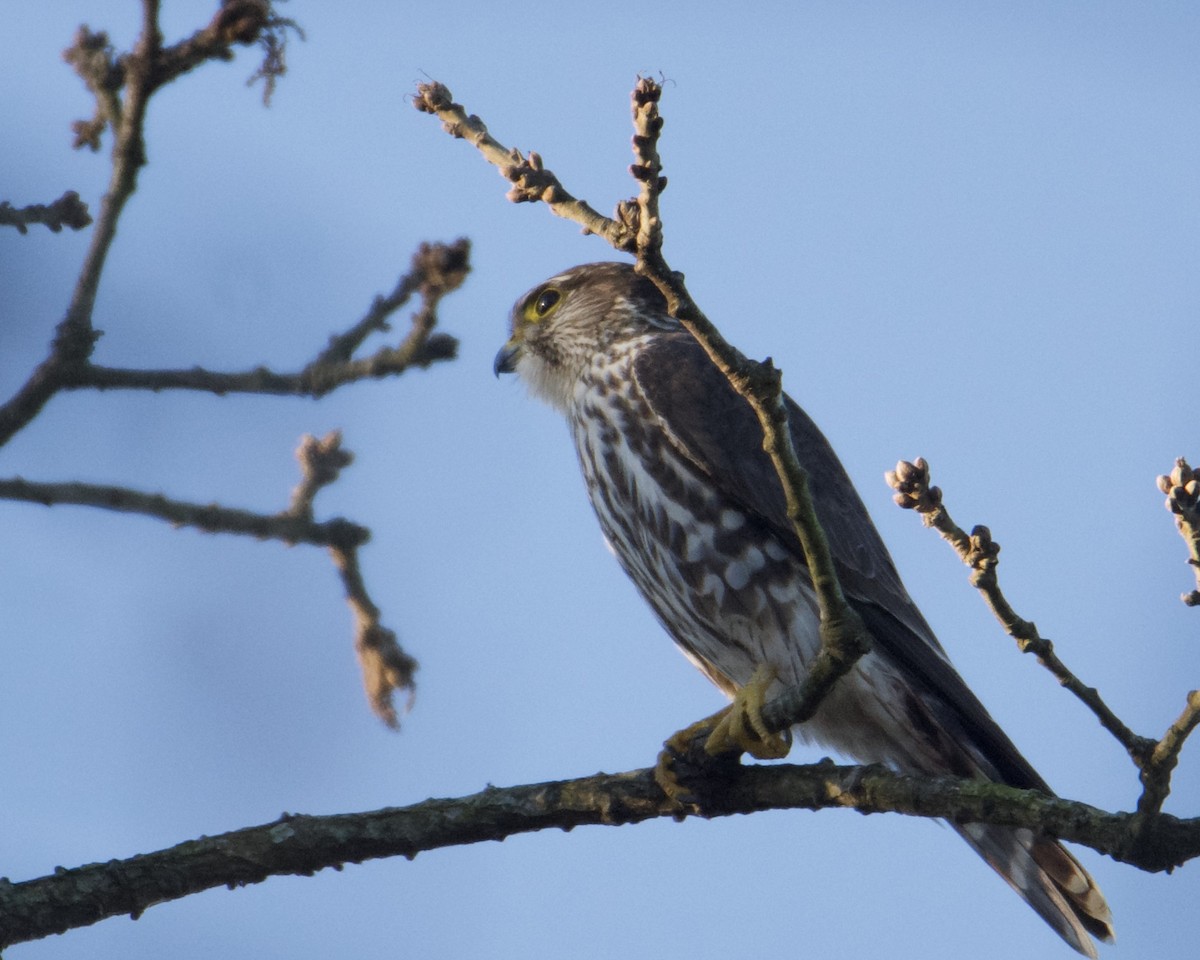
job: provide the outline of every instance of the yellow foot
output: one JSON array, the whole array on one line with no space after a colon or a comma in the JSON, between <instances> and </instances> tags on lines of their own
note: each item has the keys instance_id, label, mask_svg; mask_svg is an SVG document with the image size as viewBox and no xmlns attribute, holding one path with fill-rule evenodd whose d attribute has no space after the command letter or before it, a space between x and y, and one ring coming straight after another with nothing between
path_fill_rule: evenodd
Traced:
<instances>
[{"instance_id":1,"label":"yellow foot","mask_svg":"<svg viewBox=\"0 0 1200 960\"><path fill-rule=\"evenodd\" d=\"M777 675L774 667L765 664L759 666L747 683L736 691L733 702L713 718L717 721L705 744L705 751L713 756L728 752L747 753L758 759L779 759L787 756L791 746L790 732L771 733L762 718L762 709L766 702L766 694Z\"/></svg>"},{"instance_id":2,"label":"yellow foot","mask_svg":"<svg viewBox=\"0 0 1200 960\"><path fill-rule=\"evenodd\" d=\"M776 676L774 668L765 665L758 667L749 682L737 691L730 706L677 732L665 742L655 767L655 779L668 796L681 803L693 803L695 798L680 781L676 762L684 761L700 767L705 758L724 757L735 765L741 753L748 753L758 759L778 759L786 756L791 747L790 732L770 733L762 719L761 711L766 699L766 693ZM703 755L697 756L696 745L703 737Z\"/></svg>"}]
</instances>

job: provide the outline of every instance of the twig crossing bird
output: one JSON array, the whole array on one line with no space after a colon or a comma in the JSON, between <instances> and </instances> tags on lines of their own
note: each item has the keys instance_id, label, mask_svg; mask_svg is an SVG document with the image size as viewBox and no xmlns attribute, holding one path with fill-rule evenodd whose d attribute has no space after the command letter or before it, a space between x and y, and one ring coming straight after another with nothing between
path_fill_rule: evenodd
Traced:
<instances>
[{"instance_id":1,"label":"twig crossing bird","mask_svg":"<svg viewBox=\"0 0 1200 960\"><path fill-rule=\"evenodd\" d=\"M668 315L665 300L654 285L621 262L577 266L534 287L512 309L511 337L495 358L496 374L517 371L535 393L566 415L595 513L621 564L683 652L730 697L762 667L772 669L780 686L796 684L819 649L817 605L803 552L787 518L780 483L764 451L758 421L688 332ZM905 590L885 548L849 478L825 438L797 405L786 398L793 445L806 472L844 592L867 626L874 648L842 679L812 720L795 728L798 735L866 763L880 763L905 774L975 777L1050 793L1049 788L968 689ZM1092 936L1112 940L1111 914L1101 892L1086 871L1058 842L1024 829L964 823L952 827L1078 952L1096 957Z\"/></svg>"}]
</instances>

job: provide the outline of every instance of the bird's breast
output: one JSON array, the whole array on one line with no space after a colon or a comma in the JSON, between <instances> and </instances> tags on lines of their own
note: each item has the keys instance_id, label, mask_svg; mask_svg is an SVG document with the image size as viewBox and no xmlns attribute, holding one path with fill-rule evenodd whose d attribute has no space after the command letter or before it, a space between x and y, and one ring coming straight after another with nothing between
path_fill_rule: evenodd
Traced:
<instances>
[{"instance_id":1,"label":"bird's breast","mask_svg":"<svg viewBox=\"0 0 1200 960\"><path fill-rule=\"evenodd\" d=\"M632 377L632 357L594 366L577 389L568 413L587 489L606 538L623 567L682 650L725 691L745 682L759 663L774 663L784 681L795 682L819 645L815 600L805 569L793 559L767 526L718 489L710 478L680 450Z\"/></svg>"}]
</instances>

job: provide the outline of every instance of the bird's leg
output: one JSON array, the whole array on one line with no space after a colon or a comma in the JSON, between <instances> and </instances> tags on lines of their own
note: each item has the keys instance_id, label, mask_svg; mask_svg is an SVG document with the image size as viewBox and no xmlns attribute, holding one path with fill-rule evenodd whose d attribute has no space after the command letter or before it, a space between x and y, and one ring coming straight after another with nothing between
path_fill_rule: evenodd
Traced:
<instances>
[{"instance_id":1,"label":"bird's leg","mask_svg":"<svg viewBox=\"0 0 1200 960\"><path fill-rule=\"evenodd\" d=\"M757 668L749 681L736 691L733 701L729 706L677 732L666 741L655 766L655 779L667 795L682 803L694 803L695 798L691 791L681 783L679 764L683 763L712 772L714 767L731 764L735 766L742 753L748 753L758 759L778 759L787 755L791 746L790 732L770 733L761 716L767 692L776 677L776 670L767 664Z\"/></svg>"}]
</instances>

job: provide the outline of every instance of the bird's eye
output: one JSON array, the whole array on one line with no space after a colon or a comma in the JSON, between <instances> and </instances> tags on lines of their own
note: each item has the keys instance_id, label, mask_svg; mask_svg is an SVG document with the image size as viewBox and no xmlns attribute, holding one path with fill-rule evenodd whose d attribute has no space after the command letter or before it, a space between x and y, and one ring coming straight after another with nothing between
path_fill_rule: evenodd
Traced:
<instances>
[{"instance_id":1,"label":"bird's eye","mask_svg":"<svg viewBox=\"0 0 1200 960\"><path fill-rule=\"evenodd\" d=\"M528 319L536 321L544 319L555 309L562 299L561 291L555 288L547 288L541 292L528 308L526 312Z\"/></svg>"}]
</instances>

